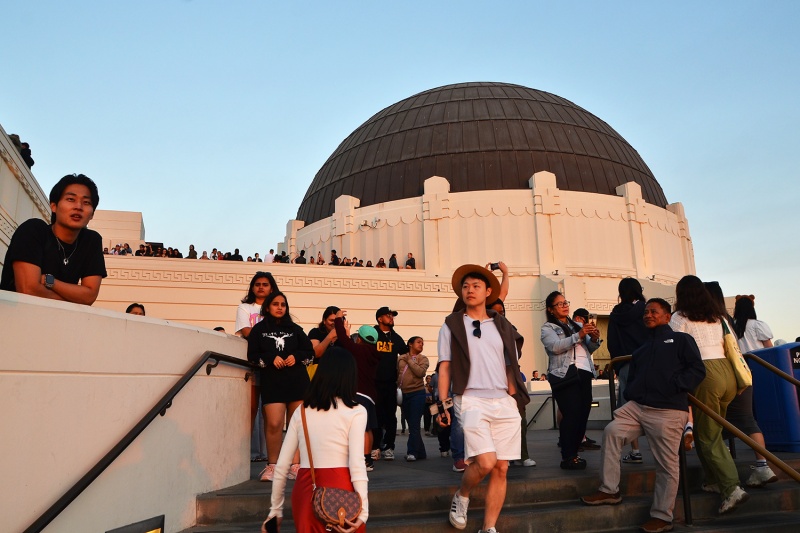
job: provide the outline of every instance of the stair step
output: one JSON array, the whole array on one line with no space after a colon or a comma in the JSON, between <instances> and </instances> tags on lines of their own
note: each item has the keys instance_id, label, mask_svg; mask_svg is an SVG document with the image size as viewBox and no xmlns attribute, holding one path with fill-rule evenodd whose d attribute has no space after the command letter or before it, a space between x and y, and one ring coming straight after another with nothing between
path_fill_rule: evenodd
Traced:
<instances>
[{"instance_id":1,"label":"stair step","mask_svg":"<svg viewBox=\"0 0 800 533\"><path fill-rule=\"evenodd\" d=\"M621 492L624 500L621 505L592 507L581 505L577 498L595 491L599 485L600 452L582 453L588 464L586 471L568 472L559 469L560 456L555 443L555 432L529 432L529 450L538 463L537 468L511 467L508 472L508 491L497 528L502 532L524 533L528 531L566 533L634 531L648 519L655 478L655 467L645 439L642 446L645 462L639 465L621 464ZM430 457L424 461L409 463L401 460L377 462L375 471L369 474L370 517L368 527L370 533L455 532L446 519L451 499L460 482L461 474L451 472L451 458ZM679 493L675 509L676 531L746 531L750 533L765 531L800 531L800 485L776 470L781 480L762 489L746 489L752 498L730 517L718 517L719 495L701 492L702 470L695 452L687 455L688 477L692 500L693 526L685 526L682 499ZM197 502L197 525L183 533L222 533L257 532L269 509L272 484L258 482L258 474L264 464L253 464L251 480L236 486L199 496ZM471 494L468 532L475 532L481 524L487 484L484 480ZM285 516L282 533L293 532L290 492L293 482L287 484ZM745 480L750 474L748 450L737 461L740 478ZM800 469L800 454L780 454L794 469ZM602 432L596 431L593 436L599 441ZM429 451L435 447L426 443Z\"/></svg>"}]
</instances>

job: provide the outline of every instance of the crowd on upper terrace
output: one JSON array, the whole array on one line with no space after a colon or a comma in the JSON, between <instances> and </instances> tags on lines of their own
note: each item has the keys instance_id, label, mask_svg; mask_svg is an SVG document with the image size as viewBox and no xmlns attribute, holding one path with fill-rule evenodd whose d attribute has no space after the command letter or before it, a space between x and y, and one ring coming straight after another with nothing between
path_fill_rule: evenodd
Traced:
<instances>
[{"instance_id":1,"label":"crowd on upper terrace","mask_svg":"<svg viewBox=\"0 0 800 533\"><path fill-rule=\"evenodd\" d=\"M388 264L382 256L375 264L370 260L366 261L355 256L339 258L336 250L332 250L328 263L322 256L322 252L318 252L317 257L306 258L306 251L302 250L293 259L284 251L276 254L274 249L270 249L263 259L257 253L244 259L237 248L232 252L224 252L213 247L211 254L204 250L199 257L194 244L190 244L187 259L255 262L322 265L383 268L406 269L416 269L416 260L410 251L407 255L407 259L401 268L397 258L397 254L391 254ZM148 257L177 258L185 258L178 248L160 246L149 243L139 245L139 249L135 253L128 243L120 243L111 248L103 248L104 255L130 255Z\"/></svg>"}]
</instances>

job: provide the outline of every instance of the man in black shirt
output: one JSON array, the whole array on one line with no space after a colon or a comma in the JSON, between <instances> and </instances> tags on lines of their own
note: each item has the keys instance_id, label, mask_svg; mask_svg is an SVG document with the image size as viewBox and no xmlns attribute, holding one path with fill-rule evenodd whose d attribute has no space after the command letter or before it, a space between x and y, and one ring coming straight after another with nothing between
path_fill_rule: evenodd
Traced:
<instances>
[{"instance_id":1,"label":"man in black shirt","mask_svg":"<svg viewBox=\"0 0 800 533\"><path fill-rule=\"evenodd\" d=\"M396 436L397 420L396 416L397 404L396 398L397 384L397 364L398 356L408 352L408 347L403 339L394 330L394 318L399 313L384 306L377 310L376 314L378 338L376 347L381 356L376 375L377 400L376 405L379 426L374 435L374 446L381 445L384 459L393 461Z\"/></svg>"},{"instance_id":2,"label":"man in black shirt","mask_svg":"<svg viewBox=\"0 0 800 533\"><path fill-rule=\"evenodd\" d=\"M50 192L51 225L39 219L30 219L20 225L13 235L6 256L0 280L0 289L18 292L46 298L90 305L96 300L102 279L106 275L101 235L86 228L92 218L100 199L95 183L84 174L63 176Z\"/></svg>"}]
</instances>

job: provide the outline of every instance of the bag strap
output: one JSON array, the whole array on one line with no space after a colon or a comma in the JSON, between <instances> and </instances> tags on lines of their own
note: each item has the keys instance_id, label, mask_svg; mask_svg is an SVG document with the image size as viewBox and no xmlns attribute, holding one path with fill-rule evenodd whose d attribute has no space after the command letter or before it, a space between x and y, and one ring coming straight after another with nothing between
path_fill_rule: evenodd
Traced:
<instances>
[{"instance_id":1,"label":"bag strap","mask_svg":"<svg viewBox=\"0 0 800 533\"><path fill-rule=\"evenodd\" d=\"M725 318L721 318L720 320L722 325L723 333L723 335L727 335L731 334L727 324L727 320Z\"/></svg>"},{"instance_id":2,"label":"bag strap","mask_svg":"<svg viewBox=\"0 0 800 533\"><path fill-rule=\"evenodd\" d=\"M305 406L301 404L301 416L304 435L310 467L312 482L312 491L316 489L315 476L309 436L306 419L305 410Z\"/></svg>"}]
</instances>

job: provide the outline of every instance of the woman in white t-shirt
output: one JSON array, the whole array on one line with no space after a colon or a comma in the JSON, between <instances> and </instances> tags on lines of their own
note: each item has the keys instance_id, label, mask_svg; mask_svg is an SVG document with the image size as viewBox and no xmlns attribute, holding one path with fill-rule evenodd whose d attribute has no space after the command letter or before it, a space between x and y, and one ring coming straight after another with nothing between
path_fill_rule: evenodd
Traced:
<instances>
[{"instance_id":1,"label":"woman in white t-shirt","mask_svg":"<svg viewBox=\"0 0 800 533\"><path fill-rule=\"evenodd\" d=\"M237 309L235 327L235 334L247 338L253 326L262 320L261 309L266 298L269 294L280 291L274 278L270 272L257 272L250 281L247 295L242 300ZM256 372L254 382L251 388L251 434L255 433L256 427L263 427L263 415L259 415L260 385L260 374ZM253 437L251 444L251 460L256 461L266 460L266 446L263 431L259 431Z\"/></svg>"},{"instance_id":2,"label":"woman in white t-shirt","mask_svg":"<svg viewBox=\"0 0 800 533\"><path fill-rule=\"evenodd\" d=\"M737 295L734 311L734 328L736 335L738 344L741 352L745 353L764 348L773 347L772 341L773 335L768 325L764 321L757 320L754 305L754 296L745 296Z\"/></svg>"},{"instance_id":3,"label":"woman in white t-shirt","mask_svg":"<svg viewBox=\"0 0 800 533\"><path fill-rule=\"evenodd\" d=\"M367 471L363 453L365 428L367 424L367 411L356 401L357 369L355 358L343 348L333 347L320 360L318 369L308 388L301 409L295 410L290 420L274 472L270 512L261 530L266 533L266 522L276 516L279 528L283 515L285 485L296 453L299 449L300 465L292 491L292 515L296 531L311 533L325 533L325 526L315 516L312 503L312 483L309 458L300 411L305 409L316 482L318 486L355 490L362 499L362 511L354 522L345 522L344 529L334 528L336 532L363 533L369 512Z\"/></svg>"}]
</instances>

